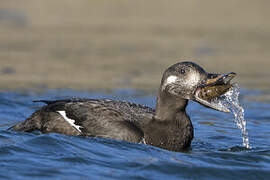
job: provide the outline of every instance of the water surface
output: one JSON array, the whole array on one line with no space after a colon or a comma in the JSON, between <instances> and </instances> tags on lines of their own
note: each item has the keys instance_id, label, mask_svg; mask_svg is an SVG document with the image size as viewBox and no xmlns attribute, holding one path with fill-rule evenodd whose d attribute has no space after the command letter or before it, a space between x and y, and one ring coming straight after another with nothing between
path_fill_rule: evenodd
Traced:
<instances>
[{"instance_id":1,"label":"water surface","mask_svg":"<svg viewBox=\"0 0 270 180\"><path fill-rule=\"evenodd\" d=\"M99 98L103 97L143 104L155 108L155 96L129 89L130 90L118 90L107 93L88 92L65 90L50 90L40 93L30 91L16 92L0 92L0 179L91 179L163 179L167 178L176 179L270 179L270 173L270 101L254 101L254 96L260 96L264 93L260 91L243 90L240 95L240 101L245 110L245 117L252 149L243 148L241 132L235 125L233 115L208 109L194 102L190 102L187 110L193 122L195 136L190 149L184 152L172 152L147 145L130 143L100 138L88 138L68 136L57 134L26 133L7 131L8 127L26 118L43 104L39 103L32 103L32 100L43 99L55 99L79 97Z\"/></svg>"}]
</instances>

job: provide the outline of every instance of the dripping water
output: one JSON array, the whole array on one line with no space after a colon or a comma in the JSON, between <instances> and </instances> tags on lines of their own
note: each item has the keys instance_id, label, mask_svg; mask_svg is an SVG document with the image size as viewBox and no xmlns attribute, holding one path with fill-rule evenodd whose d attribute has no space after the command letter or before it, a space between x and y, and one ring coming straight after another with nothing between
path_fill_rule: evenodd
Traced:
<instances>
[{"instance_id":1,"label":"dripping water","mask_svg":"<svg viewBox=\"0 0 270 180\"><path fill-rule=\"evenodd\" d=\"M236 83L235 83L230 90L219 98L218 97L218 102L220 106L224 106L224 107L228 108L233 115L234 116L234 120L237 126L241 131L242 137L243 142L242 143L244 147L250 149L251 147L249 143L248 132L246 126L246 121L244 117L244 110L239 101L240 88L238 84Z\"/></svg>"}]
</instances>

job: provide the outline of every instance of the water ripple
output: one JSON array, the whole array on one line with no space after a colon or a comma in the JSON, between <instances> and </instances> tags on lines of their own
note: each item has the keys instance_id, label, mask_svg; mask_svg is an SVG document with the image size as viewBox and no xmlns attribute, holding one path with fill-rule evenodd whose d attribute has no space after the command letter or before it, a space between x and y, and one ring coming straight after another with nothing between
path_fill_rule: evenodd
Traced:
<instances>
[{"instance_id":1,"label":"water ripple","mask_svg":"<svg viewBox=\"0 0 270 180\"><path fill-rule=\"evenodd\" d=\"M0 179L121 179L233 179L237 178L246 179L270 179L270 145L269 138L270 130L266 124L269 123L270 112L266 110L270 108L269 104L254 103L243 98L242 104L245 108L248 130L253 149L247 149L242 146L241 138L241 134L234 124L232 116L204 108L198 104L192 102L189 104L188 111L192 119L195 131L195 137L189 150L181 152L172 152L146 145L99 138L91 138L67 136L58 134L40 134L40 132L28 133L15 132L6 130L9 126L26 118L40 105L32 104L32 99L53 99L58 96L73 97L74 95L84 97L116 97L154 107L155 98L152 96L145 96L141 94L133 94L134 91L123 93L124 90L110 94L100 94L72 91L59 90L53 92L53 90L43 94L27 93L0 93Z\"/></svg>"}]
</instances>

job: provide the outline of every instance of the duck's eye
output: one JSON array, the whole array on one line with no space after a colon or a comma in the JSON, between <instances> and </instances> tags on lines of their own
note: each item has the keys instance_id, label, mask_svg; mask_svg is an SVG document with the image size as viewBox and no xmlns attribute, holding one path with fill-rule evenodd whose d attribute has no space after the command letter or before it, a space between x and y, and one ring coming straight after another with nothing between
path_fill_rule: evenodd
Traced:
<instances>
[{"instance_id":1,"label":"duck's eye","mask_svg":"<svg viewBox=\"0 0 270 180\"><path fill-rule=\"evenodd\" d=\"M185 74L185 70L183 69L181 69L180 72L181 74Z\"/></svg>"}]
</instances>

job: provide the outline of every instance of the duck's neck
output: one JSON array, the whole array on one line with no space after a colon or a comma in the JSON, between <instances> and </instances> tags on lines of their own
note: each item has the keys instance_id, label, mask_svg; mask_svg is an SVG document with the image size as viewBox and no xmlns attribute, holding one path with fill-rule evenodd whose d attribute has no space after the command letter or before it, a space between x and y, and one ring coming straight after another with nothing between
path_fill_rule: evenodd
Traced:
<instances>
[{"instance_id":1,"label":"duck's neck","mask_svg":"<svg viewBox=\"0 0 270 180\"><path fill-rule=\"evenodd\" d=\"M188 100L181 98L176 98L176 97L166 93L161 90L159 90L159 93L157 97L156 110L155 116L154 118L159 121L166 121L175 120L177 114L181 113L185 113L185 110L188 103Z\"/></svg>"},{"instance_id":2,"label":"duck's neck","mask_svg":"<svg viewBox=\"0 0 270 180\"><path fill-rule=\"evenodd\" d=\"M160 92L157 99L156 112L154 117L147 125L143 126L143 129L145 141L148 144L162 148L174 151L179 151L190 146L193 136L193 127L188 115L186 113L185 109L189 101L181 98L176 98L172 96L169 96Z\"/></svg>"}]
</instances>

